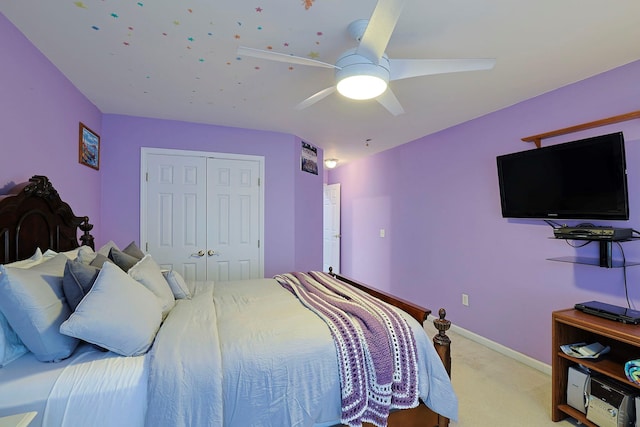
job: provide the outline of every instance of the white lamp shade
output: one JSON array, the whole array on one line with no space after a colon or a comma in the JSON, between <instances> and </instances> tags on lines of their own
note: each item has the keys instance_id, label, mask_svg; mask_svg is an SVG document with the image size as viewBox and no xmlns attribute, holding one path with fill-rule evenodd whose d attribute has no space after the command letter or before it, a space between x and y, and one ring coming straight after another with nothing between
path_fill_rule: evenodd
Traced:
<instances>
[{"instance_id":1,"label":"white lamp shade","mask_svg":"<svg viewBox=\"0 0 640 427\"><path fill-rule=\"evenodd\" d=\"M357 75L345 78L338 82L337 87L338 92L349 98L357 100L365 100L374 98L382 94L387 88L387 83L382 79L376 76L362 75Z\"/></svg>"},{"instance_id":2,"label":"white lamp shade","mask_svg":"<svg viewBox=\"0 0 640 427\"><path fill-rule=\"evenodd\" d=\"M336 167L338 162L338 160L336 159L326 159L324 163L327 168L332 169Z\"/></svg>"},{"instance_id":3,"label":"white lamp shade","mask_svg":"<svg viewBox=\"0 0 640 427\"><path fill-rule=\"evenodd\" d=\"M359 100L365 100L377 97L383 93L387 88L389 77L389 61L385 54L382 56L378 63L374 63L370 60L356 53L355 48L344 53L339 59L336 64L338 68L335 73L337 83L336 87L339 93L348 98Z\"/></svg>"}]
</instances>

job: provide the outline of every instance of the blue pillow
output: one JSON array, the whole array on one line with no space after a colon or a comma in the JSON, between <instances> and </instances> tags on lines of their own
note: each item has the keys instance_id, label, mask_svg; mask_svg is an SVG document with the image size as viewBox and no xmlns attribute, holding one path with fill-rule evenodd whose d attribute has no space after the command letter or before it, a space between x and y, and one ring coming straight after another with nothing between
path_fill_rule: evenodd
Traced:
<instances>
[{"instance_id":1,"label":"blue pillow","mask_svg":"<svg viewBox=\"0 0 640 427\"><path fill-rule=\"evenodd\" d=\"M63 290L68 304L71 311L75 311L76 307L91 288L98 275L100 268L84 264L82 262L69 260L66 264L63 277Z\"/></svg>"},{"instance_id":2,"label":"blue pillow","mask_svg":"<svg viewBox=\"0 0 640 427\"><path fill-rule=\"evenodd\" d=\"M108 258L112 261L125 272L126 272L137 263L141 260L131 255L125 253L116 248L112 248L109 252Z\"/></svg>"}]
</instances>

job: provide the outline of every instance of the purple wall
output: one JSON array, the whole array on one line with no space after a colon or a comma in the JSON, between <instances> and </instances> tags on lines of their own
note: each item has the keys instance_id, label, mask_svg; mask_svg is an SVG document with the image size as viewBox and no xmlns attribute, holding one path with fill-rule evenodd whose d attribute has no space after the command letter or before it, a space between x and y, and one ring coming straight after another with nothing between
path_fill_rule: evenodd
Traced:
<instances>
[{"instance_id":1,"label":"purple wall","mask_svg":"<svg viewBox=\"0 0 640 427\"><path fill-rule=\"evenodd\" d=\"M551 359L551 311L593 299L626 306L623 270L548 261L550 257L573 256L598 256L596 243L580 249L571 248L562 240L553 240L551 228L542 221L508 220L501 217L495 156L535 148L521 141L523 137L630 112L640 109L640 65L639 61L477 119L361 160L341 166L329 172L329 183L341 183L342 272L436 310L445 306L452 323L546 363ZM625 133L631 212L631 221L615 221L607 225L640 229L640 121L636 120L543 141L545 145L621 130ZM640 307L640 266L627 268L627 281L633 306ZM640 262L640 242L627 242L623 246L627 260ZM466 307L461 304L462 293L468 294L470 305ZM386 238L379 238L380 228L386 229ZM621 259L618 247L614 247L615 258Z\"/></svg>"},{"instance_id":2,"label":"purple wall","mask_svg":"<svg viewBox=\"0 0 640 427\"><path fill-rule=\"evenodd\" d=\"M291 270L313 270L322 268L322 177L300 172L301 141L291 135L180 122L108 115L104 115L74 87L59 70L44 57L4 15L0 14L0 146L4 153L0 158L0 194L36 174L48 176L64 200L68 201L77 215L88 215L95 226L93 232L98 246L109 240L124 245L139 238L140 146L260 155L265 157L265 272L267 276ZM78 163L78 122L82 122L101 136L101 158L99 172Z\"/></svg>"},{"instance_id":3,"label":"purple wall","mask_svg":"<svg viewBox=\"0 0 640 427\"><path fill-rule=\"evenodd\" d=\"M278 273L297 270L316 270L322 268L322 176L305 173L300 170L301 141L296 137L285 134L182 122L115 115L104 115L103 120L103 138L109 145L104 144L101 168L103 180L102 193L102 217L103 239L125 245L132 240L138 241L140 234L140 147L148 147L257 155L265 157L265 274L268 278Z\"/></svg>"},{"instance_id":4,"label":"purple wall","mask_svg":"<svg viewBox=\"0 0 640 427\"><path fill-rule=\"evenodd\" d=\"M78 149L79 121L100 134L101 130L101 112L69 82L4 16L0 15L0 108L0 194L4 194L17 183L25 182L33 175L47 175L62 198L70 203L76 215L87 215L95 226L94 230L99 233L100 215L100 172L78 163Z\"/></svg>"}]
</instances>

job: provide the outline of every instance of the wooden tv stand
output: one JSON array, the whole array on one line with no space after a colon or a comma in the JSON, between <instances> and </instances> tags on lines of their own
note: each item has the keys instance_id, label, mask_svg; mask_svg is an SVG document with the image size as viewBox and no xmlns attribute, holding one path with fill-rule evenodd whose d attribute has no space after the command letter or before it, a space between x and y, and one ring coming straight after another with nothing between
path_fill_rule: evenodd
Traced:
<instances>
[{"instance_id":1,"label":"wooden tv stand","mask_svg":"<svg viewBox=\"0 0 640 427\"><path fill-rule=\"evenodd\" d=\"M587 367L593 372L597 372L617 381L637 388L640 394L640 387L627 379L624 370L624 366L627 361L640 358L640 325L625 324L591 315L572 308L552 312L552 420L556 422L570 416L587 426L598 427L586 419L586 415L567 404L566 392L568 380L568 368L579 363ZM560 348L561 345L570 344L584 341L588 343L598 342L611 348L610 352L604 355L599 359L577 359L564 354Z\"/></svg>"}]
</instances>

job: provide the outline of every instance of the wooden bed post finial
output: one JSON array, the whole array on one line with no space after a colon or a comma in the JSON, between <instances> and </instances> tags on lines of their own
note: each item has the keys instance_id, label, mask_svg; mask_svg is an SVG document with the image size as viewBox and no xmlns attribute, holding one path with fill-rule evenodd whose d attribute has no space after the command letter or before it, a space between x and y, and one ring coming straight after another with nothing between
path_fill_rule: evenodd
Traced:
<instances>
[{"instance_id":1,"label":"wooden bed post finial","mask_svg":"<svg viewBox=\"0 0 640 427\"><path fill-rule=\"evenodd\" d=\"M81 223L79 225L80 230L83 231L83 235L80 237L80 241L81 241L83 245L91 247L93 249L95 249L94 238L90 233L93 227L93 224L89 223L89 216L84 216Z\"/></svg>"},{"instance_id":2,"label":"wooden bed post finial","mask_svg":"<svg viewBox=\"0 0 640 427\"><path fill-rule=\"evenodd\" d=\"M450 330L451 323L449 320L445 319L446 315L446 311L444 308L440 308L439 313L439 319L434 319L434 325L438 331L438 336L434 337L434 341L437 339L441 345L449 345L451 341L450 342L450 338L446 335L446 331Z\"/></svg>"},{"instance_id":3,"label":"wooden bed post finial","mask_svg":"<svg viewBox=\"0 0 640 427\"><path fill-rule=\"evenodd\" d=\"M433 341L437 352L442 360L448 374L451 376L451 340L446 334L452 324L449 320L445 319L446 315L446 311L444 308L440 308L439 313L439 318L433 321L435 327L438 331L438 334L434 336Z\"/></svg>"}]
</instances>

